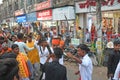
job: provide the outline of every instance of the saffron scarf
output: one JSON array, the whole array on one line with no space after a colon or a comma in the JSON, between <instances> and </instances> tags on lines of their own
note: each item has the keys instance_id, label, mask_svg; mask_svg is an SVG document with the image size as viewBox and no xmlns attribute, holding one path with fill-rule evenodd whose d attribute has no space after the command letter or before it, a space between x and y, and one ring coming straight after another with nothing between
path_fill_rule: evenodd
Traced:
<instances>
[{"instance_id":1,"label":"saffron scarf","mask_svg":"<svg viewBox=\"0 0 120 80\"><path fill-rule=\"evenodd\" d=\"M20 52L18 56L17 55L17 60L19 63L20 74L22 78L26 78L30 76L30 72L28 68L27 61L28 59L26 58L28 57L22 54Z\"/></svg>"}]
</instances>

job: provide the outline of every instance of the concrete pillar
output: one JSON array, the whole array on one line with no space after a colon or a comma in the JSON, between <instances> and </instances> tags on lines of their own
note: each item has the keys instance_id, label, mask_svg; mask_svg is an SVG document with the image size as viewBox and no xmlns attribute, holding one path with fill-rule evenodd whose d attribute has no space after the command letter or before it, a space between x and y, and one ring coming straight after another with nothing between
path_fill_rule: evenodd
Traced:
<instances>
[{"instance_id":1,"label":"concrete pillar","mask_svg":"<svg viewBox=\"0 0 120 80\"><path fill-rule=\"evenodd\" d=\"M83 14L79 14L79 25L83 30L83 41L84 43L85 35L84 34L87 27L87 17L86 13L81 13Z\"/></svg>"}]
</instances>

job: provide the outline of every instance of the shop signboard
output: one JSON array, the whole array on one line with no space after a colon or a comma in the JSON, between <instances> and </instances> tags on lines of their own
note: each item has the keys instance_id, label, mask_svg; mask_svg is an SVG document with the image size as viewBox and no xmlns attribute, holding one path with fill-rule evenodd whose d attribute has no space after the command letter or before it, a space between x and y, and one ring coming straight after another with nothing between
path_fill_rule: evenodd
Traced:
<instances>
[{"instance_id":1,"label":"shop signboard","mask_svg":"<svg viewBox=\"0 0 120 80\"><path fill-rule=\"evenodd\" d=\"M72 38L71 40L71 44L76 46L80 44L80 40L76 38Z\"/></svg>"},{"instance_id":2,"label":"shop signboard","mask_svg":"<svg viewBox=\"0 0 120 80\"><path fill-rule=\"evenodd\" d=\"M17 15L16 20L17 23L21 23L26 22L26 15L20 15L22 16L18 16Z\"/></svg>"},{"instance_id":3,"label":"shop signboard","mask_svg":"<svg viewBox=\"0 0 120 80\"><path fill-rule=\"evenodd\" d=\"M68 21L69 20L75 19L74 7L70 6L66 7L65 7L53 9L53 20L66 20L67 17ZM66 17L66 18L65 18L65 17Z\"/></svg>"},{"instance_id":4,"label":"shop signboard","mask_svg":"<svg viewBox=\"0 0 120 80\"><path fill-rule=\"evenodd\" d=\"M23 15L24 14L24 10L22 9L20 10L18 10L14 12L15 17L16 16Z\"/></svg>"},{"instance_id":5,"label":"shop signboard","mask_svg":"<svg viewBox=\"0 0 120 80\"><path fill-rule=\"evenodd\" d=\"M27 20L28 22L32 22L36 21L36 12L31 13L27 14Z\"/></svg>"},{"instance_id":6,"label":"shop signboard","mask_svg":"<svg viewBox=\"0 0 120 80\"><path fill-rule=\"evenodd\" d=\"M48 9L50 10L46 10L38 12L37 13L37 20L52 20L52 9Z\"/></svg>"},{"instance_id":7,"label":"shop signboard","mask_svg":"<svg viewBox=\"0 0 120 80\"><path fill-rule=\"evenodd\" d=\"M88 1L84 1L76 2L75 5L76 9L76 13L82 13L91 12L95 12L96 10L96 1L92 1L92 0L91 1L87 0ZM115 10L119 10L120 9L119 5L120 6L119 0L107 0L106 2L102 2L102 6L101 9L102 11Z\"/></svg>"},{"instance_id":8,"label":"shop signboard","mask_svg":"<svg viewBox=\"0 0 120 80\"><path fill-rule=\"evenodd\" d=\"M36 9L36 11L46 9L51 7L51 0L47 0L45 1L44 1L40 3L35 5Z\"/></svg>"}]
</instances>

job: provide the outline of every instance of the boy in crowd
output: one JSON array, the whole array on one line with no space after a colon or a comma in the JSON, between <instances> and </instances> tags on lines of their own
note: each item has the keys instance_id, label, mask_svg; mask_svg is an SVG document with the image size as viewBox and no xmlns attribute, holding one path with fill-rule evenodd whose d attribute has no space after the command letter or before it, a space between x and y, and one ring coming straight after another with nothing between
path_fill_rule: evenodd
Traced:
<instances>
[{"instance_id":1,"label":"boy in crowd","mask_svg":"<svg viewBox=\"0 0 120 80\"><path fill-rule=\"evenodd\" d=\"M92 74L93 68L92 61L88 55L88 52L91 50L87 47L88 46L84 44L80 44L80 46L79 44L77 48L78 48L77 54L78 52L79 57L77 57L73 55L69 52L68 54L67 52L67 56L73 59L77 62L79 63L79 71L75 73L80 75L80 79L78 80L92 80Z\"/></svg>"},{"instance_id":2,"label":"boy in crowd","mask_svg":"<svg viewBox=\"0 0 120 80\"><path fill-rule=\"evenodd\" d=\"M13 44L11 48L12 48L13 52L13 53L17 54L16 60L18 61L19 65L18 64L19 68L19 74L20 80L30 80L29 76L30 78L30 72L29 71L31 70L28 69L27 60L28 60L27 56L19 52L19 46L17 44Z\"/></svg>"},{"instance_id":3,"label":"boy in crowd","mask_svg":"<svg viewBox=\"0 0 120 80\"><path fill-rule=\"evenodd\" d=\"M108 73L107 71L108 78L111 78L112 79L114 75L115 71L120 59L120 53L119 48L120 50L120 41L119 40L115 40L117 41L114 41L114 49L111 54L109 54L108 64L107 69L108 67Z\"/></svg>"},{"instance_id":4,"label":"boy in crowd","mask_svg":"<svg viewBox=\"0 0 120 80\"><path fill-rule=\"evenodd\" d=\"M59 63L59 59L62 57L63 53L62 49L60 48L54 48L54 54L51 54L51 56L53 60L54 61L45 63L44 67L43 68L45 69L43 69L45 73L45 80L67 80L67 72L66 67L65 67Z\"/></svg>"}]
</instances>

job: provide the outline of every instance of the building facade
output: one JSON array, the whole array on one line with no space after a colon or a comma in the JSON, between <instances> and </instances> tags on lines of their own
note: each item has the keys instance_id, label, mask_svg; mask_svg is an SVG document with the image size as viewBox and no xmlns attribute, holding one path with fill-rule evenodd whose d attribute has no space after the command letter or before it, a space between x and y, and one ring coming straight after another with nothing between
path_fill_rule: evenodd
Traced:
<instances>
[{"instance_id":1,"label":"building facade","mask_svg":"<svg viewBox=\"0 0 120 80\"><path fill-rule=\"evenodd\" d=\"M108 0L107 2L103 2L102 5L101 9L102 11L102 23L101 21L103 31L107 31L109 27L110 29L111 27L112 32L120 33L120 29L119 26L120 28L119 22L120 24L120 0ZM76 8L76 12L78 20L78 22L79 26L84 27L89 29L90 32L91 30L91 26L93 22L95 26L97 26L96 17L96 11L97 13L96 8L96 1L88 2L90 1L78 1L80 2L76 2L75 6Z\"/></svg>"},{"instance_id":2,"label":"building facade","mask_svg":"<svg viewBox=\"0 0 120 80\"><path fill-rule=\"evenodd\" d=\"M59 7L71 5L73 6L74 4L74 0L3 0L3 2L0 7L1 20L7 19L8 18L16 16L15 15L15 11L17 11L23 9L25 13L28 13L38 11L36 8L36 4L37 6L40 2L42 5L43 2L50 1L51 7L49 8L54 8ZM45 9L47 8L42 8Z\"/></svg>"}]
</instances>

